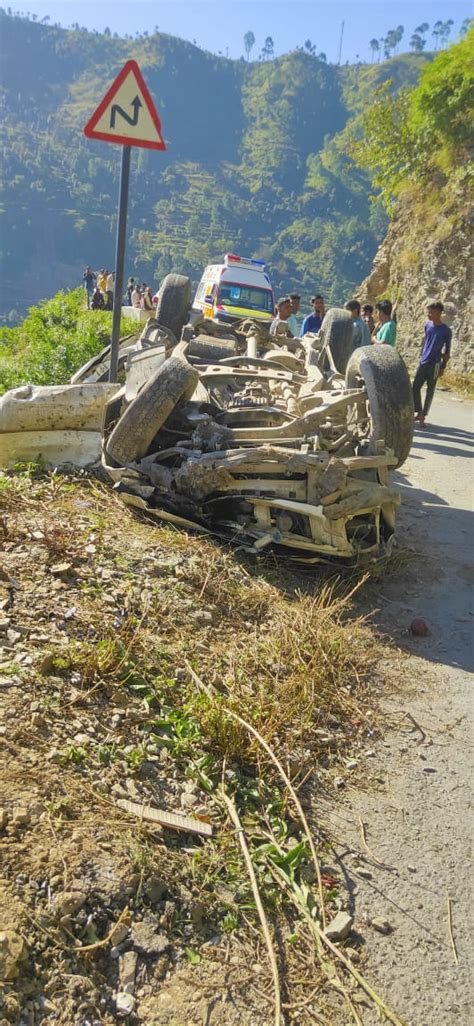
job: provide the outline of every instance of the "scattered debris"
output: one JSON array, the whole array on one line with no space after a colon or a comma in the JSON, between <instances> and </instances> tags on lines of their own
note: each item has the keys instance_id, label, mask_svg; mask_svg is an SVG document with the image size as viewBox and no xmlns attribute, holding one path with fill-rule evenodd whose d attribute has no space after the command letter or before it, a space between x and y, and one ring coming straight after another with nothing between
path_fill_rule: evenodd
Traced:
<instances>
[{"instance_id":1,"label":"scattered debris","mask_svg":"<svg viewBox=\"0 0 474 1026\"><path fill-rule=\"evenodd\" d=\"M145 821L154 823L172 830L181 831L206 837L212 837L214 830L212 824L203 820L178 813L173 813L158 809L150 806L142 805L123 799L119 799L116 803L120 808L132 815L136 816Z\"/></svg>"}]
</instances>

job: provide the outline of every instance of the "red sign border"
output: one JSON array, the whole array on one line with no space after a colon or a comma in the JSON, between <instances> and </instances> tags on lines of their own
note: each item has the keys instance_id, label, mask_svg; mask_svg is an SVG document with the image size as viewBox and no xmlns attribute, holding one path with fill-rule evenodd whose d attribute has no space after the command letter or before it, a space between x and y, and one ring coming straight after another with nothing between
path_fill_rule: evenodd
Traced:
<instances>
[{"instance_id":1,"label":"red sign border","mask_svg":"<svg viewBox=\"0 0 474 1026\"><path fill-rule=\"evenodd\" d=\"M114 81L99 105L83 129L84 134L87 138L157 150L166 151L166 146L162 137L160 119L139 67L135 60L128 60ZM130 72L134 74L141 91L154 125L160 138L160 142L135 139L129 137L96 131L95 126L115 95L124 80Z\"/></svg>"}]
</instances>

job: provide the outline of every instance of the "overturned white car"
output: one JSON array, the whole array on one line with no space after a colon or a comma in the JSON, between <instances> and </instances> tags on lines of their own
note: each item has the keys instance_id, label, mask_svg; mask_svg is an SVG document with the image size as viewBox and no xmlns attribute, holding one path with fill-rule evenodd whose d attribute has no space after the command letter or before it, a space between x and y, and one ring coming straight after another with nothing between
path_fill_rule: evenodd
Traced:
<instances>
[{"instance_id":1,"label":"overturned white car","mask_svg":"<svg viewBox=\"0 0 474 1026\"><path fill-rule=\"evenodd\" d=\"M382 345L353 349L351 314L339 309L328 310L319 333L300 339L273 337L256 322L246 321L229 328L209 319L189 325L190 282L181 276L169 275L162 284L156 319L149 321L139 341L122 347L119 361L121 385L107 385L108 359L107 350L79 372L67 388L103 388L102 463L124 501L162 519L215 534L256 553L272 546L298 559L351 561L379 551L393 535L399 494L390 482L390 470L401 465L409 453L413 434L413 404L409 377L403 361L392 348Z\"/></svg>"}]
</instances>

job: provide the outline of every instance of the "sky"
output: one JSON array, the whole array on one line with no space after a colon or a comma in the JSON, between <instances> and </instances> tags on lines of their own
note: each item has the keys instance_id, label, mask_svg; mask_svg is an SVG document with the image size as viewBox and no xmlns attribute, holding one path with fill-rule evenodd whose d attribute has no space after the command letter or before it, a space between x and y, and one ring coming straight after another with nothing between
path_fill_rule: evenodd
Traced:
<instances>
[{"instance_id":1,"label":"sky","mask_svg":"<svg viewBox=\"0 0 474 1026\"><path fill-rule=\"evenodd\" d=\"M369 39L385 37L387 31L401 25L405 28L401 51L408 49L408 42L415 28L425 21L431 26L438 20L452 19L451 41L456 41L462 21L472 15L472 4L467 0L402 0L398 2L374 0L223 0L167 0L161 3L150 0L67 0L24 0L24 4L15 4L10 1L13 12L24 10L36 15L39 21L46 16L66 28L77 22L80 26L101 31L106 27L122 36L155 29L194 42L202 48L237 59L244 54L243 37L248 30L253 32L256 41L250 59L257 59L266 37L272 36L275 55L287 52L304 43L309 38L319 52L323 51L330 62L337 62L343 21L342 63L368 60L370 56ZM435 48L429 33L426 49Z\"/></svg>"}]
</instances>

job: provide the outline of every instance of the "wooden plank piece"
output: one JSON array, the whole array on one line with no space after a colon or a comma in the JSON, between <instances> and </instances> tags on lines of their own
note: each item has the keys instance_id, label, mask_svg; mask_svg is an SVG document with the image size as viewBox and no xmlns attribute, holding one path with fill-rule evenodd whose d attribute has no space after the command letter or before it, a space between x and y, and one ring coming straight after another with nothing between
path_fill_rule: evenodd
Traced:
<instances>
[{"instance_id":1,"label":"wooden plank piece","mask_svg":"<svg viewBox=\"0 0 474 1026\"><path fill-rule=\"evenodd\" d=\"M172 813L149 806L124 799L118 799L116 803L119 808L145 821L154 823L166 828L207 837L213 837L214 828L212 824L200 819L179 813Z\"/></svg>"}]
</instances>

